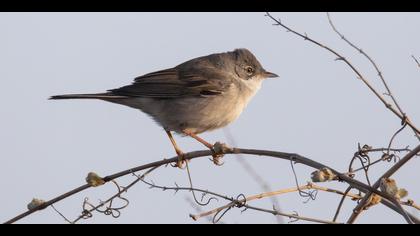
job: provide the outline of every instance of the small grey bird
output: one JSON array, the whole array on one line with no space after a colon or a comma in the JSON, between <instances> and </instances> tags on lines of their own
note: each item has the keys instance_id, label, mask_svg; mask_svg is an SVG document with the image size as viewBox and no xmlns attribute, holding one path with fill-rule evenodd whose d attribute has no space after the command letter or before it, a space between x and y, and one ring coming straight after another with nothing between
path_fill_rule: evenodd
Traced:
<instances>
[{"instance_id":1,"label":"small grey bird","mask_svg":"<svg viewBox=\"0 0 420 236\"><path fill-rule=\"evenodd\" d=\"M137 77L131 85L109 90L105 93L87 94L74 94L53 96L49 99L98 99L131 107L142 111L149 115L164 128L174 147L179 159L177 166L181 168L183 153L176 143L172 136L171 131L192 137L212 150L214 146L200 138L197 134L223 127L235 120L242 112L250 100L260 88L262 81L266 78L278 77L276 74L266 71L252 53L246 49L237 49L230 52L214 54L196 58L183 63L173 68L154 72Z\"/></svg>"}]
</instances>

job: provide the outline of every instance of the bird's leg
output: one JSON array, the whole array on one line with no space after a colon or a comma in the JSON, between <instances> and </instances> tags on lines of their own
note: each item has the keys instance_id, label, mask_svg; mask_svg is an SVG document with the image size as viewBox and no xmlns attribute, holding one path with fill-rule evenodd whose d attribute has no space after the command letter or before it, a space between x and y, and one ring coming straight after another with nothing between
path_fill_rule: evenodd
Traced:
<instances>
[{"instance_id":1,"label":"bird's leg","mask_svg":"<svg viewBox=\"0 0 420 236\"><path fill-rule=\"evenodd\" d=\"M221 158L223 157L223 154L217 154L214 148L214 145L213 145L201 138L199 136L192 132L185 130L181 131L186 135L191 137L193 138L204 145L212 151L213 153L212 158L213 156L213 160L212 160L215 165L220 166L224 164L221 162Z\"/></svg>"},{"instance_id":2,"label":"bird's leg","mask_svg":"<svg viewBox=\"0 0 420 236\"><path fill-rule=\"evenodd\" d=\"M172 167L177 167L181 169L182 169L186 168L184 166L185 161L184 158L184 154L177 144L170 131L169 130L165 130L178 156L178 162Z\"/></svg>"},{"instance_id":3,"label":"bird's leg","mask_svg":"<svg viewBox=\"0 0 420 236\"><path fill-rule=\"evenodd\" d=\"M199 142L206 146L207 148L212 149L213 149L213 145L201 138L195 134L191 132L185 130L181 131L186 135L191 137L195 139Z\"/></svg>"}]
</instances>

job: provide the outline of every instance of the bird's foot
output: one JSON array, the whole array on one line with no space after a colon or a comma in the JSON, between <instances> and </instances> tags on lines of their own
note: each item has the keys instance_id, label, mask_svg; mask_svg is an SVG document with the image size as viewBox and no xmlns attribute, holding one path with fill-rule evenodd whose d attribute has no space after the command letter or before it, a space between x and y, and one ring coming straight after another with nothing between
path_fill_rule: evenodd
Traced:
<instances>
[{"instance_id":1,"label":"bird's foot","mask_svg":"<svg viewBox=\"0 0 420 236\"><path fill-rule=\"evenodd\" d=\"M212 156L213 158L210 160L217 166L221 166L225 163L223 162L222 161L222 157L223 159L225 153L227 153L231 151L231 148L229 147L225 144L220 142L217 142L210 148L213 153Z\"/></svg>"},{"instance_id":2,"label":"bird's foot","mask_svg":"<svg viewBox=\"0 0 420 236\"><path fill-rule=\"evenodd\" d=\"M171 165L173 167L175 167L181 169L185 169L186 167L186 165L188 160L185 159L185 154L181 151L177 151L178 159L176 163Z\"/></svg>"},{"instance_id":3,"label":"bird's foot","mask_svg":"<svg viewBox=\"0 0 420 236\"><path fill-rule=\"evenodd\" d=\"M211 159L210 160L217 166L221 166L225 163L223 162L222 161L224 155L217 155L213 154Z\"/></svg>"}]
</instances>

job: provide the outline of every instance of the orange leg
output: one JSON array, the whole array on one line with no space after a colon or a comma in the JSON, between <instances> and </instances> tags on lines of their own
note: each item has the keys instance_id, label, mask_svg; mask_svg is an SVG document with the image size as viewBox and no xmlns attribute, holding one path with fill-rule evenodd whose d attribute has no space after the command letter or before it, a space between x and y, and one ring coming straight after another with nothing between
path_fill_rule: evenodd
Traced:
<instances>
[{"instance_id":1,"label":"orange leg","mask_svg":"<svg viewBox=\"0 0 420 236\"><path fill-rule=\"evenodd\" d=\"M197 135L194 133L185 130L181 131L186 135L191 137L193 138L204 145L212 151L213 151L214 154L213 155L212 154L213 158L212 162L213 161L215 165L220 166L224 164L222 162L221 164L221 159L223 156L224 155L219 155L215 154L214 147L214 145L213 145L201 138Z\"/></svg>"},{"instance_id":2,"label":"orange leg","mask_svg":"<svg viewBox=\"0 0 420 236\"><path fill-rule=\"evenodd\" d=\"M166 130L165 130L178 156L178 161L176 165L174 165L174 167L178 167L182 169L186 168L184 166L185 160L183 159L184 155L184 154L177 144L170 131Z\"/></svg>"},{"instance_id":3,"label":"orange leg","mask_svg":"<svg viewBox=\"0 0 420 236\"><path fill-rule=\"evenodd\" d=\"M201 138L195 134L191 132L187 131L183 130L185 131L181 131L185 134L197 140L197 141L201 143L207 147L212 150L213 149L213 145Z\"/></svg>"}]
</instances>

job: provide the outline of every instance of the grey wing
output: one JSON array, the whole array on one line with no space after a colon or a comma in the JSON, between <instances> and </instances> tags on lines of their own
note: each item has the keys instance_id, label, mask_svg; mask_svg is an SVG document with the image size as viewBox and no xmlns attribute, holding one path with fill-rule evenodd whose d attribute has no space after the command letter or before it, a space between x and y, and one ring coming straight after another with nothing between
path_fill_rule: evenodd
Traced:
<instances>
[{"instance_id":1,"label":"grey wing","mask_svg":"<svg viewBox=\"0 0 420 236\"><path fill-rule=\"evenodd\" d=\"M232 83L232 81L228 76L224 76L215 69L210 67L184 70L180 68L177 67L173 68L150 73L136 78L133 84L116 89L109 90L112 94L121 96L134 97L163 98L173 98L197 96L212 96L220 94L227 90Z\"/></svg>"}]
</instances>

